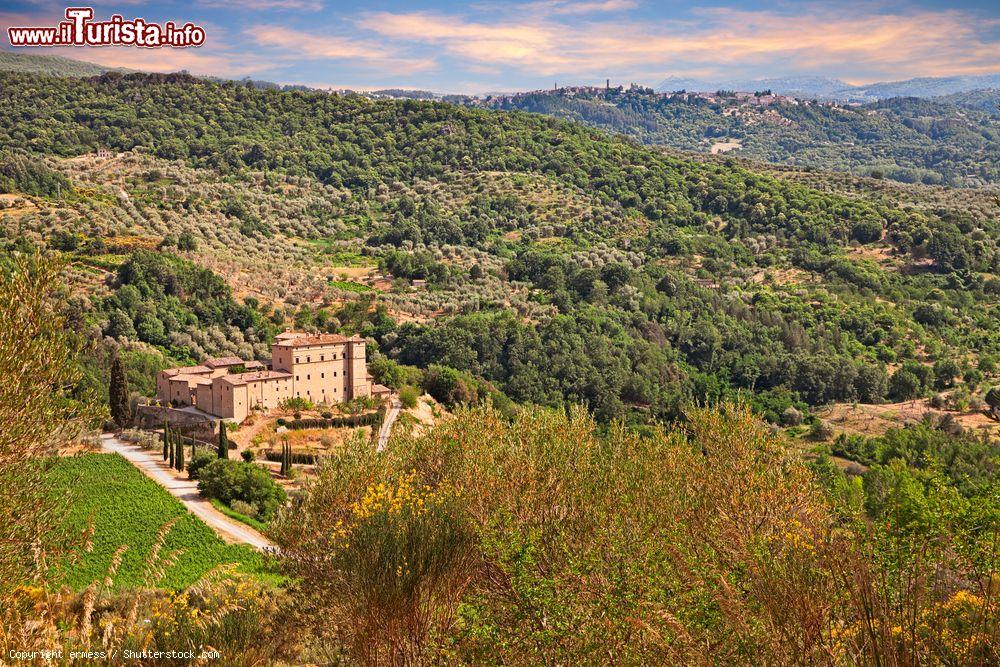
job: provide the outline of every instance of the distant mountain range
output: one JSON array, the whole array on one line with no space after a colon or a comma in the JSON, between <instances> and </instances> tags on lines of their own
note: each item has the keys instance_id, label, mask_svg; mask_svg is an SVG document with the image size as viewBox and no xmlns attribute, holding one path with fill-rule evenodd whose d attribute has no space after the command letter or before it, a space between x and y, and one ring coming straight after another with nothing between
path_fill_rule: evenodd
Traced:
<instances>
[{"instance_id":1,"label":"distant mountain range","mask_svg":"<svg viewBox=\"0 0 1000 667\"><path fill-rule=\"evenodd\" d=\"M777 93L802 98L812 98L828 100L868 102L895 97L914 97L925 98L956 94L981 89L1000 88L1000 74L976 76L925 77L893 82L885 82L854 86L838 79L812 76L750 79L713 80L676 77L669 77L659 84L656 91L669 92L681 90L698 91L733 90L744 91L770 90Z\"/></svg>"}]
</instances>

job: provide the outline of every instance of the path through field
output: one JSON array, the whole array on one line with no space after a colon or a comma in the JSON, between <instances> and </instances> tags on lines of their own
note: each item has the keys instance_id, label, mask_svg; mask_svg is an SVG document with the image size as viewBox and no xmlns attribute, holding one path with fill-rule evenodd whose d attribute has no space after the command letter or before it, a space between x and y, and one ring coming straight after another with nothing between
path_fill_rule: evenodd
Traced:
<instances>
[{"instance_id":1,"label":"path through field","mask_svg":"<svg viewBox=\"0 0 1000 667\"><path fill-rule=\"evenodd\" d=\"M110 434L102 434L101 439L102 447L107 451L118 453L149 477L161 485L185 505L185 507L214 530L227 542L238 542L247 544L262 550L277 550L276 545L252 528L223 514L198 493L197 482L180 477L162 461L160 456L143 449L138 446L121 440Z\"/></svg>"}]
</instances>

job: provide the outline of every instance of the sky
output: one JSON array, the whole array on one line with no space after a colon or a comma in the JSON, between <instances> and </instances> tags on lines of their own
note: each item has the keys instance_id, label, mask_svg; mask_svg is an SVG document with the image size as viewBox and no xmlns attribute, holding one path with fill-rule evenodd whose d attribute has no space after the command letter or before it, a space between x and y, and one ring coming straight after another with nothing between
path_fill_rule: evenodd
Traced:
<instances>
[{"instance_id":1,"label":"sky","mask_svg":"<svg viewBox=\"0 0 1000 667\"><path fill-rule=\"evenodd\" d=\"M442 0L343 2L339 0L204 0L197 2L122 0L111 2L94 0L95 20L105 20L113 14L159 22L194 22L207 30L205 45L188 49L116 47L17 48L18 52L55 54L111 66L163 72L187 70L195 74L257 79L335 89L415 88L440 92L473 93L540 89L560 85L637 83L654 87L669 76L722 80L809 75L838 78L855 85L925 76L1000 73L1000 3L996 0L843 0L839 2L733 2L673 0L549 0L459 2ZM6 27L56 25L67 6L45 0L6 0L0 7L1 47L8 48Z\"/></svg>"}]
</instances>

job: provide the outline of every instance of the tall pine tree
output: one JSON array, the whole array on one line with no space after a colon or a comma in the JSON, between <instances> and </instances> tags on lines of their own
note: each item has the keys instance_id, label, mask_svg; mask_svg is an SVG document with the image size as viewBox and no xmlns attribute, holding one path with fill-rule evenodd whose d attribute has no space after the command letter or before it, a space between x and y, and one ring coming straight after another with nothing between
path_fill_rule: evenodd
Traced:
<instances>
[{"instance_id":1,"label":"tall pine tree","mask_svg":"<svg viewBox=\"0 0 1000 667\"><path fill-rule=\"evenodd\" d=\"M115 350L112 361L110 374L109 399L111 417L119 429L124 429L131 421L131 413L129 401L129 390L124 365L117 350Z\"/></svg>"}]
</instances>

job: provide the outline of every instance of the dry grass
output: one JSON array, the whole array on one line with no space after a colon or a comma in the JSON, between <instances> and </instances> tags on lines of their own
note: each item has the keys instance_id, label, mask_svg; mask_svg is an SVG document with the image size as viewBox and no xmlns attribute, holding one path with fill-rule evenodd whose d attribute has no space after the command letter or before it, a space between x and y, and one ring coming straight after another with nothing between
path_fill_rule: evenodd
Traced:
<instances>
[{"instance_id":1,"label":"dry grass","mask_svg":"<svg viewBox=\"0 0 1000 667\"><path fill-rule=\"evenodd\" d=\"M817 416L831 424L836 430L851 434L860 434L870 436L882 435L889 429L919 423L929 414L937 418L949 413L962 427L979 434L984 430L993 434L1000 434L1000 424L981 412L970 411L962 413L934 408L927 399L916 399L897 403L871 404L849 403L839 403L817 410Z\"/></svg>"},{"instance_id":2,"label":"dry grass","mask_svg":"<svg viewBox=\"0 0 1000 667\"><path fill-rule=\"evenodd\" d=\"M999 637L975 629L992 617L994 602L982 596L982 573L947 543L911 545L900 551L858 513L843 515L832 506L798 456L744 408L689 412L684 429L642 436L615 426L604 436L581 410L571 415L529 409L511 421L489 408L464 411L419 435L401 434L384 455L365 446L349 447L320 468L304 502L280 520L277 528L290 571L310 582L297 599L305 619L339 618L336 629L319 622L329 654L345 653L366 664L422 664L444 662L519 664L585 664L610 660L618 664L912 664L996 655ZM439 590L429 578L415 600L437 600L441 614L432 622L406 626L416 607L397 604L385 584L359 584L382 572L405 571L402 552L381 542L364 547L335 541L353 533L359 509L372 489L392 489L411 477L415 487L457 493L462 515L475 526L477 557L472 571L462 558ZM337 562L367 562L347 593ZM944 636L938 622L952 613L963 621L961 638ZM455 585L465 579L459 616L448 614ZM367 621L375 617L393 629L390 642ZM416 523L399 534L423 535ZM946 571L952 584L934 585ZM411 627L408 638L399 637L400 627ZM906 558L902 573L893 564Z\"/></svg>"}]
</instances>

